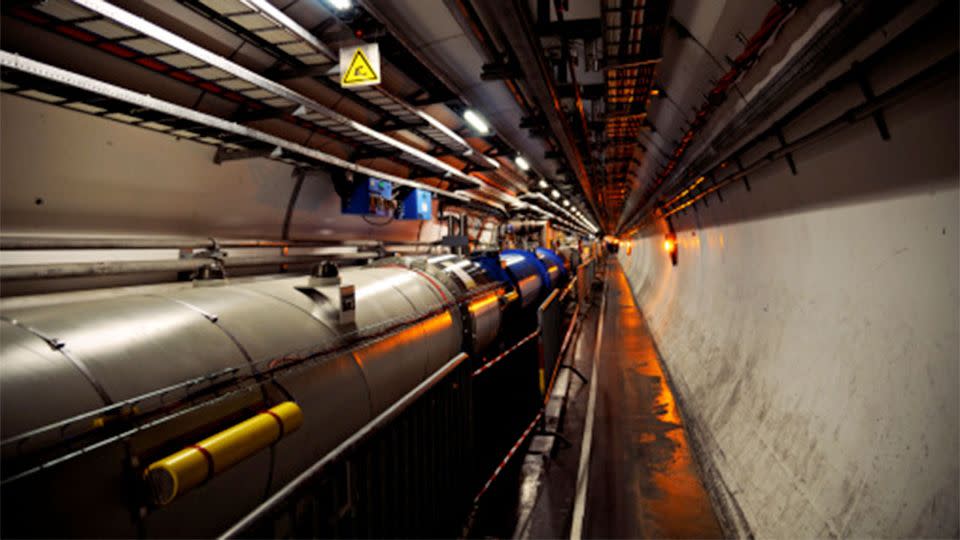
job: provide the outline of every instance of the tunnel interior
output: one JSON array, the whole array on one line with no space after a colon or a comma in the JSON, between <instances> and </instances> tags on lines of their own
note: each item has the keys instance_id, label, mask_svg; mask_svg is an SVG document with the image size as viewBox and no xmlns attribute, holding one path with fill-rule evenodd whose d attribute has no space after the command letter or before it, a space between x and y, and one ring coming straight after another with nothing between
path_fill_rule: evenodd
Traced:
<instances>
[{"instance_id":1,"label":"tunnel interior","mask_svg":"<svg viewBox=\"0 0 960 540\"><path fill-rule=\"evenodd\" d=\"M960 9L953 1L791 0L12 0L0 4L0 531L3 537L198 538L342 537L351 538L956 538L960 536Z\"/></svg>"}]
</instances>

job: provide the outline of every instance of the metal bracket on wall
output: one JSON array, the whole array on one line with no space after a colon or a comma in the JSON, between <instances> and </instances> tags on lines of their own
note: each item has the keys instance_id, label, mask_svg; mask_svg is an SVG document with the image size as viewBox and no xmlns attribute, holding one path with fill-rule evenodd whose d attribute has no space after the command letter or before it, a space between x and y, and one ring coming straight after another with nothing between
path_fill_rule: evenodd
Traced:
<instances>
[{"instance_id":1,"label":"metal bracket on wall","mask_svg":"<svg viewBox=\"0 0 960 540\"><path fill-rule=\"evenodd\" d=\"M276 146L273 150L258 149L230 150L220 145L215 154L213 160L215 164L222 164L223 162L230 161L257 158L267 158L276 159L280 157L282 153L282 149Z\"/></svg>"},{"instance_id":2,"label":"metal bracket on wall","mask_svg":"<svg viewBox=\"0 0 960 540\"><path fill-rule=\"evenodd\" d=\"M866 99L866 103L868 104L874 101L876 97L861 63L855 61L852 65L852 69L863 94ZM872 115L876 126L881 136L882 140L887 141L891 139L891 137L882 109L877 109Z\"/></svg>"},{"instance_id":3,"label":"metal bracket on wall","mask_svg":"<svg viewBox=\"0 0 960 540\"><path fill-rule=\"evenodd\" d=\"M748 176L744 175L742 178L746 189L748 192L751 191L751 187ZM735 161L739 171L743 171L744 167L741 160L739 156L735 158Z\"/></svg>"},{"instance_id":4,"label":"metal bracket on wall","mask_svg":"<svg viewBox=\"0 0 960 540\"><path fill-rule=\"evenodd\" d=\"M294 179L294 183L284 216L281 234L281 238L285 240L289 239L290 228L294 211L306 176L306 171L298 167L293 170L292 176Z\"/></svg>"},{"instance_id":5,"label":"metal bracket on wall","mask_svg":"<svg viewBox=\"0 0 960 540\"><path fill-rule=\"evenodd\" d=\"M210 244L206 247L199 251L187 250L181 250L180 255L180 259L194 259L198 258L211 259L218 265L222 267L224 259L228 256L228 252L223 250L216 238L210 236Z\"/></svg>"},{"instance_id":6,"label":"metal bracket on wall","mask_svg":"<svg viewBox=\"0 0 960 540\"><path fill-rule=\"evenodd\" d=\"M798 174L796 164L793 157L793 153L787 152L785 156L786 161L791 171L792 175L796 176ZM788 145L784 136L781 128L778 126L775 133L776 136L781 145L781 148L786 148Z\"/></svg>"},{"instance_id":7,"label":"metal bracket on wall","mask_svg":"<svg viewBox=\"0 0 960 540\"><path fill-rule=\"evenodd\" d=\"M711 187L716 188L715 191L717 196L720 203L723 203L724 201L722 194L721 189L716 187L717 185L716 179L715 177L711 177Z\"/></svg>"},{"instance_id":8,"label":"metal bracket on wall","mask_svg":"<svg viewBox=\"0 0 960 540\"><path fill-rule=\"evenodd\" d=\"M461 235L450 235L442 237L439 244L443 246L454 247L464 247L469 245L469 238L465 235L459 234Z\"/></svg>"},{"instance_id":9,"label":"metal bracket on wall","mask_svg":"<svg viewBox=\"0 0 960 540\"><path fill-rule=\"evenodd\" d=\"M342 201L349 199L354 189L353 174L352 172L339 169L330 169L330 178L336 192Z\"/></svg>"}]
</instances>

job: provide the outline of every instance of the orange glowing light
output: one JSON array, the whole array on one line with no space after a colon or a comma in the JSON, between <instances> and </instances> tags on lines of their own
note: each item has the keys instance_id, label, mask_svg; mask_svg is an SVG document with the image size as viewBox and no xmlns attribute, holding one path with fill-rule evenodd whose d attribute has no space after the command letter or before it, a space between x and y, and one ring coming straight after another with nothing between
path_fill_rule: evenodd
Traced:
<instances>
[{"instance_id":1,"label":"orange glowing light","mask_svg":"<svg viewBox=\"0 0 960 540\"><path fill-rule=\"evenodd\" d=\"M664 249L666 252L670 252L674 251L675 247L675 246L674 242L668 239L664 241Z\"/></svg>"},{"instance_id":2,"label":"orange glowing light","mask_svg":"<svg viewBox=\"0 0 960 540\"><path fill-rule=\"evenodd\" d=\"M364 364L365 359L379 357L392 349L405 347L414 342L423 339L429 339L453 326L453 320L449 310L442 313L427 319L413 326L408 327L397 333L375 342L355 352L354 356L360 365Z\"/></svg>"},{"instance_id":3,"label":"orange glowing light","mask_svg":"<svg viewBox=\"0 0 960 540\"><path fill-rule=\"evenodd\" d=\"M419 325L419 329L427 337L451 327L453 322L452 317L449 311L447 311L424 321Z\"/></svg>"},{"instance_id":4,"label":"orange glowing light","mask_svg":"<svg viewBox=\"0 0 960 540\"><path fill-rule=\"evenodd\" d=\"M496 294L492 294L482 298L474 301L469 304L468 308L471 313L475 313L482 310L491 304L496 303L498 299Z\"/></svg>"}]
</instances>

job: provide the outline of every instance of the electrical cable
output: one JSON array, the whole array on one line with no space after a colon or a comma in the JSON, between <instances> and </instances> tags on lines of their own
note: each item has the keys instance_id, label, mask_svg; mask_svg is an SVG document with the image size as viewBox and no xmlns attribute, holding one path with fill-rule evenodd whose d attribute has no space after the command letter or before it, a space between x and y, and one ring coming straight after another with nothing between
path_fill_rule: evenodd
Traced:
<instances>
[{"instance_id":1,"label":"electrical cable","mask_svg":"<svg viewBox=\"0 0 960 540\"><path fill-rule=\"evenodd\" d=\"M387 216L387 220L379 223L374 221L370 220L368 216L362 215L362 219L368 224L373 226L382 227L386 226L390 224L395 220L394 216Z\"/></svg>"}]
</instances>

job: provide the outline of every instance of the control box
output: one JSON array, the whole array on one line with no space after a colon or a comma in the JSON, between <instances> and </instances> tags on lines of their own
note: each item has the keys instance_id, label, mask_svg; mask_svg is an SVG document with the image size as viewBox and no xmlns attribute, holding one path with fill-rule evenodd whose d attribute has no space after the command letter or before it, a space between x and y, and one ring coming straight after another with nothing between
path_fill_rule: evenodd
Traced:
<instances>
[{"instance_id":1,"label":"control box","mask_svg":"<svg viewBox=\"0 0 960 540\"><path fill-rule=\"evenodd\" d=\"M423 189L418 188L412 190L404 199L400 209L399 219L404 220L431 220L433 216L432 194L428 191Z\"/></svg>"},{"instance_id":2,"label":"control box","mask_svg":"<svg viewBox=\"0 0 960 540\"><path fill-rule=\"evenodd\" d=\"M393 186L391 182L372 176L357 182L350 197L342 200L342 213L349 214L389 217L394 215L397 208L397 202L393 200Z\"/></svg>"},{"instance_id":3,"label":"control box","mask_svg":"<svg viewBox=\"0 0 960 540\"><path fill-rule=\"evenodd\" d=\"M340 314L339 321L342 325L355 323L356 315L356 298L354 285L340 285L339 289L340 299Z\"/></svg>"}]
</instances>

